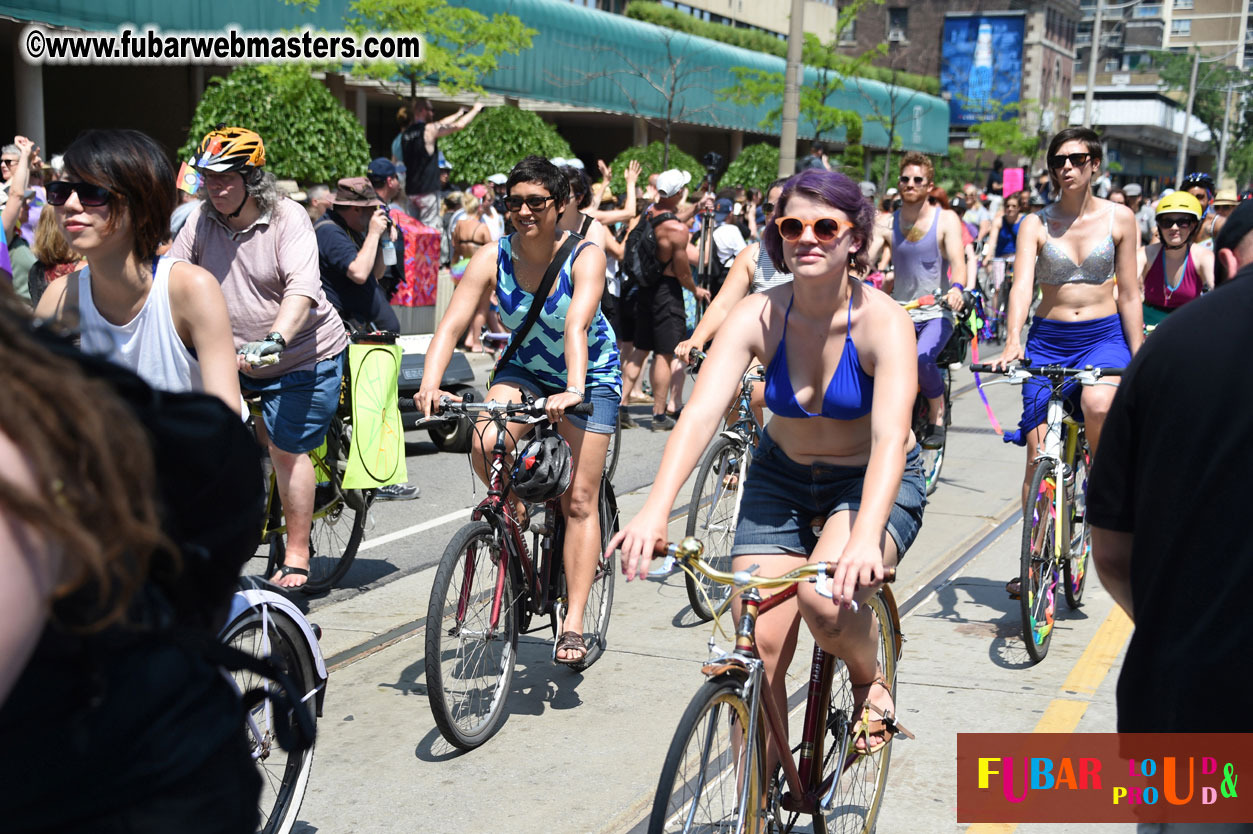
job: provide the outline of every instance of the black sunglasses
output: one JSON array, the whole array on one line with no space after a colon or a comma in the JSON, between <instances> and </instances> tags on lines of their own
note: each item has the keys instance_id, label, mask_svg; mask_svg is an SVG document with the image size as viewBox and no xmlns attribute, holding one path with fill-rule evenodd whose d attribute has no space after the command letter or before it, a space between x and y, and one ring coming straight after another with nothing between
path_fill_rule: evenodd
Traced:
<instances>
[{"instance_id":1,"label":"black sunglasses","mask_svg":"<svg viewBox=\"0 0 1253 834\"><path fill-rule=\"evenodd\" d=\"M762 205L763 212L767 215L772 214L775 208L775 203L771 202L764 202Z\"/></svg>"},{"instance_id":2,"label":"black sunglasses","mask_svg":"<svg viewBox=\"0 0 1253 834\"><path fill-rule=\"evenodd\" d=\"M1048 162L1049 168L1055 170L1063 168L1068 160L1074 168L1079 168L1085 165L1091 160L1092 156L1090 153L1072 153L1048 156Z\"/></svg>"},{"instance_id":3,"label":"black sunglasses","mask_svg":"<svg viewBox=\"0 0 1253 834\"><path fill-rule=\"evenodd\" d=\"M81 182L54 181L46 185L47 202L54 206L61 206L65 204L73 192L78 194L80 204L85 207L99 207L108 204L112 196L110 190L103 186Z\"/></svg>"},{"instance_id":4,"label":"black sunglasses","mask_svg":"<svg viewBox=\"0 0 1253 834\"><path fill-rule=\"evenodd\" d=\"M533 195L524 197L517 195L510 195L504 198L504 202L506 209L512 212L520 211L524 203L533 212L538 212L543 210L548 202L556 198L551 196L542 197L538 195Z\"/></svg>"},{"instance_id":5,"label":"black sunglasses","mask_svg":"<svg viewBox=\"0 0 1253 834\"><path fill-rule=\"evenodd\" d=\"M913 185L921 185L928 181L926 178L922 176L909 177L901 174L898 179L899 183L904 185L906 184L910 184L912 178Z\"/></svg>"},{"instance_id":6,"label":"black sunglasses","mask_svg":"<svg viewBox=\"0 0 1253 834\"><path fill-rule=\"evenodd\" d=\"M1190 229L1198 223L1197 219L1188 215L1178 216L1165 215L1157 218L1157 223L1160 229L1168 229L1173 227L1177 227L1183 229Z\"/></svg>"}]
</instances>

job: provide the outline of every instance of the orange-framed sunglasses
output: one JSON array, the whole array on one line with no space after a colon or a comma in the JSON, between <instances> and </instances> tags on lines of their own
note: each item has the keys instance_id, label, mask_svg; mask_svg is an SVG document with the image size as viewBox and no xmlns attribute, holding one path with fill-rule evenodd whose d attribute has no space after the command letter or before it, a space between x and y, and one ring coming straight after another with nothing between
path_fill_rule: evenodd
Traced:
<instances>
[{"instance_id":1,"label":"orange-framed sunglasses","mask_svg":"<svg viewBox=\"0 0 1253 834\"><path fill-rule=\"evenodd\" d=\"M788 216L774 219L780 235L785 241L794 242L801 238L806 228L812 228L815 239L821 243L827 243L856 226L851 220L842 220L834 218L821 218L810 221L804 221L795 217Z\"/></svg>"}]
</instances>

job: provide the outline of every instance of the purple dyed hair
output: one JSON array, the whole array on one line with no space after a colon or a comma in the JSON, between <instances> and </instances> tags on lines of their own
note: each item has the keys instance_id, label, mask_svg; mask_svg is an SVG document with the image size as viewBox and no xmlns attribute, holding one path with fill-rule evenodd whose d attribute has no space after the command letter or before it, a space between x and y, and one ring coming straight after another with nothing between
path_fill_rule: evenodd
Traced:
<instances>
[{"instance_id":1,"label":"purple dyed hair","mask_svg":"<svg viewBox=\"0 0 1253 834\"><path fill-rule=\"evenodd\" d=\"M853 234L860 247L851 257L852 262L864 270L868 265L868 244L871 238L874 219L874 207L863 197L859 185L843 174L813 169L809 169L787 180L773 215L763 234L763 243L777 271L791 272L784 260L782 239L772 218L787 216L786 208L791 196L798 194L828 205L845 213L854 223Z\"/></svg>"}]
</instances>

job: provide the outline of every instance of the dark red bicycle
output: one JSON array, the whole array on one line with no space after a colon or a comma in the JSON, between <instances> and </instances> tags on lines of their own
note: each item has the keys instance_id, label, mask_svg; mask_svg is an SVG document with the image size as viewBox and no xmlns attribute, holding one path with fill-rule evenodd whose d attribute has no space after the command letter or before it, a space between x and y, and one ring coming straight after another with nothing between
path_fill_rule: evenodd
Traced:
<instances>
[{"instance_id":1,"label":"dark red bicycle","mask_svg":"<svg viewBox=\"0 0 1253 834\"><path fill-rule=\"evenodd\" d=\"M434 579L426 621L425 665L429 699L434 719L446 741L463 750L475 749L491 737L502 724L515 665L518 636L551 626L554 636L554 659L559 628L565 617L567 594L563 557L565 521L559 496L544 503L544 513L531 512L531 548L515 514L512 497L508 495L504 475L509 457L507 423L545 424L544 399L520 403L459 403L443 398L438 417L480 419L479 427L496 426L496 442L486 461L489 478L488 494L472 513L472 519L453 536L442 557ZM613 558L602 555L619 526L616 500L608 478L602 476L598 506L601 540L597 565L584 614L583 636L588 651L579 662L567 664L577 672L590 667L604 652L613 596L614 576ZM584 403L566 412L590 415L591 405ZM546 615L548 622L532 627L533 618Z\"/></svg>"}]
</instances>

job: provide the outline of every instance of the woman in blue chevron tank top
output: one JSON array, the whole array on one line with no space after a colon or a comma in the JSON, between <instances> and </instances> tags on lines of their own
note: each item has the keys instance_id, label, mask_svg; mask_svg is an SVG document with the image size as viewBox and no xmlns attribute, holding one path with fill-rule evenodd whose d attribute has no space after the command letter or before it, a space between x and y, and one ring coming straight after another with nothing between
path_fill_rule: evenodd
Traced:
<instances>
[{"instance_id":1,"label":"woman in blue chevron tank top","mask_svg":"<svg viewBox=\"0 0 1253 834\"><path fill-rule=\"evenodd\" d=\"M600 539L597 509L600 480L611 435L615 430L621 389L620 365L615 333L599 307L605 281L605 256L600 248L577 237L561 267L539 317L524 336L506 365L496 367L488 400L519 402L525 396L546 397L549 416L572 449L574 471L571 486L561 498L566 524L563 555L568 585L569 603L557 655L558 662L574 663L586 656L582 617L599 555ZM512 331L522 328L544 275L570 234L558 231L557 224L568 197L569 182L557 167L542 157L528 156L513 169L507 182L506 208L516 231L493 245L482 246L473 256L427 351L422 385L415 399L418 409L429 417L443 392L437 388L459 337L469 324L480 300L496 292L502 320ZM483 466L496 440L495 429L483 424L474 433L473 466L481 481L488 482ZM591 416L565 415L565 410L585 401L593 405ZM511 451L530 426L510 424Z\"/></svg>"}]
</instances>

